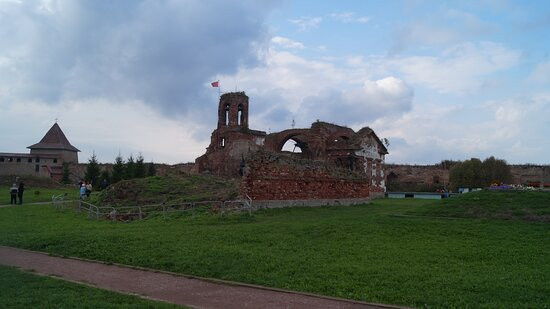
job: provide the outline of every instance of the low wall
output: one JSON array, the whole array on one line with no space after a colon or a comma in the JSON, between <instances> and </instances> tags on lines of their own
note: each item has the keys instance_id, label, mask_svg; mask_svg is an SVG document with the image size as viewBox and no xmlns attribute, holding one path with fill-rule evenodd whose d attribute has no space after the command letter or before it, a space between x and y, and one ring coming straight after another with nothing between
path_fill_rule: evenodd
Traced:
<instances>
[{"instance_id":1,"label":"low wall","mask_svg":"<svg viewBox=\"0 0 550 309\"><path fill-rule=\"evenodd\" d=\"M302 204L306 201L315 200L320 202L310 201L314 204L326 205L344 199L367 199L371 197L372 186L369 185L369 181L362 174L354 172L319 161L303 160L272 153L258 152L246 159L245 174L241 183L241 194L244 196L248 195L253 201L295 201L290 203L308 205Z\"/></svg>"},{"instance_id":2,"label":"low wall","mask_svg":"<svg viewBox=\"0 0 550 309\"><path fill-rule=\"evenodd\" d=\"M346 206L364 204L371 202L371 198L365 198L363 199L322 199L300 200L257 200L253 201L253 206L261 208L274 208L297 207L310 207L333 206Z\"/></svg>"}]
</instances>

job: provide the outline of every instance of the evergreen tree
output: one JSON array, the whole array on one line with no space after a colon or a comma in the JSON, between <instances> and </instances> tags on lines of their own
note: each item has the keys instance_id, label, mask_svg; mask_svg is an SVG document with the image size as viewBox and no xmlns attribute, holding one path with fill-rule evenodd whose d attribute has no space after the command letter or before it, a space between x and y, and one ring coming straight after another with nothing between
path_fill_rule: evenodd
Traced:
<instances>
[{"instance_id":1,"label":"evergreen tree","mask_svg":"<svg viewBox=\"0 0 550 309\"><path fill-rule=\"evenodd\" d=\"M71 183L70 176L70 162L63 162L62 167L62 178L61 182L65 184L67 184Z\"/></svg>"},{"instance_id":2,"label":"evergreen tree","mask_svg":"<svg viewBox=\"0 0 550 309\"><path fill-rule=\"evenodd\" d=\"M96 157L95 152L94 152L88 161L88 164L86 168L85 176L85 180L89 183L90 183L95 187L97 188L99 184L100 168Z\"/></svg>"},{"instance_id":3,"label":"evergreen tree","mask_svg":"<svg viewBox=\"0 0 550 309\"><path fill-rule=\"evenodd\" d=\"M155 176L156 174L156 170L155 166L153 162L150 162L148 165L148 169L147 176L152 177L150 176Z\"/></svg>"},{"instance_id":4,"label":"evergreen tree","mask_svg":"<svg viewBox=\"0 0 550 309\"><path fill-rule=\"evenodd\" d=\"M135 178L135 162L132 154L131 153L129 157L126 161L125 166L125 174L124 179L131 179Z\"/></svg>"},{"instance_id":5,"label":"evergreen tree","mask_svg":"<svg viewBox=\"0 0 550 309\"><path fill-rule=\"evenodd\" d=\"M111 179L111 183L115 183L120 181L121 180L125 177L125 165L124 161L122 157L119 152L117 157L115 158L115 162L113 166L112 174Z\"/></svg>"},{"instance_id":6,"label":"evergreen tree","mask_svg":"<svg viewBox=\"0 0 550 309\"><path fill-rule=\"evenodd\" d=\"M144 159L141 153L140 153L136 160L134 168L134 178L141 178L145 177L146 173L146 168L144 163Z\"/></svg>"}]
</instances>

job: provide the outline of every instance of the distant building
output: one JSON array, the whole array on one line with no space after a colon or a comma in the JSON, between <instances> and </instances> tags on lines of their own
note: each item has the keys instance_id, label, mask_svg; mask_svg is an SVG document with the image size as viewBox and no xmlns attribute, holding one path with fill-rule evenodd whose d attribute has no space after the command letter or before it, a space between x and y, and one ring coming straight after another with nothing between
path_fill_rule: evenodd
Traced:
<instances>
[{"instance_id":1,"label":"distant building","mask_svg":"<svg viewBox=\"0 0 550 309\"><path fill-rule=\"evenodd\" d=\"M38 143L29 146L30 153L0 153L0 176L14 175L15 176L25 176L48 177L57 180L61 179L62 175L62 164L66 162L78 164L78 154L79 150L70 143L57 123L55 123Z\"/></svg>"}]
</instances>

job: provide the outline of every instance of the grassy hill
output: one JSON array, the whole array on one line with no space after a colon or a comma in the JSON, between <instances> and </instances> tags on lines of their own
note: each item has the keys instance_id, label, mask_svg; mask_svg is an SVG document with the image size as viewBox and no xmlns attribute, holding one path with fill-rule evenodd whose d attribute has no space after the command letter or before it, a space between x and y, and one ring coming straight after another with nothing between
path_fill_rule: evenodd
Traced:
<instances>
[{"instance_id":1,"label":"grassy hill","mask_svg":"<svg viewBox=\"0 0 550 309\"><path fill-rule=\"evenodd\" d=\"M192 201L225 200L236 199L238 195L238 186L237 181L221 179L214 176L196 175L185 175L173 176L158 176L136 179L122 181L110 186L104 191L99 194L97 200L100 205L120 206L129 205L129 206L138 205L156 204L164 202L177 202Z\"/></svg>"},{"instance_id":2,"label":"grassy hill","mask_svg":"<svg viewBox=\"0 0 550 309\"><path fill-rule=\"evenodd\" d=\"M487 191L485 190L456 196L444 200L440 203L412 211L409 213L420 215L446 217L458 217L481 218L524 220L529 221L550 222L550 192L538 191Z\"/></svg>"}]
</instances>

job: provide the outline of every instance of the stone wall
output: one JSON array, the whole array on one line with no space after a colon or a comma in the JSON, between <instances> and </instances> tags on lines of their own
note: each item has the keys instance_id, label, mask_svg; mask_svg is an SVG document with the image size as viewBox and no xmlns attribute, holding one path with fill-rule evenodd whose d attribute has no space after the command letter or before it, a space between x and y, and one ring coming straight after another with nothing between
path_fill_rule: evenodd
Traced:
<instances>
[{"instance_id":1,"label":"stone wall","mask_svg":"<svg viewBox=\"0 0 550 309\"><path fill-rule=\"evenodd\" d=\"M370 197L371 187L368 180L360 173L347 170L324 162L292 158L286 155L260 151L253 154L246 159L245 174L241 183L241 192L243 196L248 195L253 201L286 200L323 200L346 199L366 199Z\"/></svg>"},{"instance_id":2,"label":"stone wall","mask_svg":"<svg viewBox=\"0 0 550 309\"><path fill-rule=\"evenodd\" d=\"M407 184L419 187L449 186L449 170L439 164L433 165L412 165L386 164L385 169L387 182L397 182L401 184ZM513 184L532 185L539 185L541 181L546 185L550 185L550 166L540 165L511 165L511 172L514 179Z\"/></svg>"}]
</instances>

